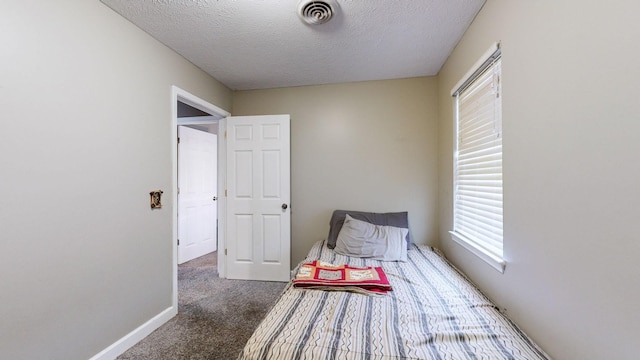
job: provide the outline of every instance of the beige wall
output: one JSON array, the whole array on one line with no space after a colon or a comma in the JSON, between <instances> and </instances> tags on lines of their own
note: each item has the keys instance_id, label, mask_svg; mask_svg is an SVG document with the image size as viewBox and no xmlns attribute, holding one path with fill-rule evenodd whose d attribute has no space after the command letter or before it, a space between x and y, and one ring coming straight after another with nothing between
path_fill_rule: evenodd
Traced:
<instances>
[{"instance_id":1,"label":"beige wall","mask_svg":"<svg viewBox=\"0 0 640 360\"><path fill-rule=\"evenodd\" d=\"M439 244L451 258L556 359L630 359L636 357L635 345L640 329L640 267L636 265L640 251L638 214L640 173L638 165L640 122L635 99L640 72L639 24L635 18L640 9L638 1L522 1L489 0L437 77L239 92L233 93L97 1L8 0L0 2L0 149L0 181L3 191L0 206L0 358L89 358L171 305L171 190L170 85L175 85L237 115L288 113L292 115L292 175L293 263L300 261L313 242L326 237L331 210L338 208L384 211L409 210L413 237L420 243ZM452 105L449 90L490 45L500 39L503 46L503 93L506 273L501 275L450 241L451 207ZM148 191L165 189L165 208L158 211L148 209Z\"/></svg>"},{"instance_id":2,"label":"beige wall","mask_svg":"<svg viewBox=\"0 0 640 360\"><path fill-rule=\"evenodd\" d=\"M88 359L170 306L172 298L171 171L171 85L176 85L223 108L230 109L232 92L97 1L73 0L3 0L0 4L0 132L0 186L0 359ZM164 189L164 208L153 212L149 207L149 190Z\"/></svg>"},{"instance_id":3,"label":"beige wall","mask_svg":"<svg viewBox=\"0 0 640 360\"><path fill-rule=\"evenodd\" d=\"M292 265L303 259L314 242L326 238L331 212L335 209L361 210L383 212L408 211L412 234L417 242L435 244L437 235L437 155L437 95L435 78L415 78L410 79L234 92L232 114L237 115L260 115L285 113L291 115L292 246Z\"/></svg>"},{"instance_id":4,"label":"beige wall","mask_svg":"<svg viewBox=\"0 0 640 360\"><path fill-rule=\"evenodd\" d=\"M439 75L440 110L439 135L440 242L447 255L475 281L556 359L637 359L637 338L640 333L640 267L637 260L640 255L640 222L636 219L640 213L640 170L637 157L640 152L640 113L637 106L640 56L640 24L637 20L640 4L636 1L528 1L488 0L486 4L449 59ZM451 229L452 104L449 92L454 85L489 46L498 39L502 41L503 52L504 210L504 253L508 263L504 275L500 274L451 241L447 231Z\"/></svg>"}]
</instances>

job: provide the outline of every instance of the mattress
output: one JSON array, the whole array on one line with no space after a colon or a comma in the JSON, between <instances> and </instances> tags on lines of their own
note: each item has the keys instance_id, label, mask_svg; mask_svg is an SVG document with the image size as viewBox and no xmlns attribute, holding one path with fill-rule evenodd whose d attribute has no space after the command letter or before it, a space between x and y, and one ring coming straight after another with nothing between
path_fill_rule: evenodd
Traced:
<instances>
[{"instance_id":1,"label":"mattress","mask_svg":"<svg viewBox=\"0 0 640 360\"><path fill-rule=\"evenodd\" d=\"M319 260L333 264L346 264L357 267L381 266L394 290L384 296L374 296L351 292L297 288L290 283L248 341L238 359L492 359L550 359L547 355L457 270L435 248L411 245L407 262L385 262L341 255L326 247L325 241L320 241L313 246L304 262Z\"/></svg>"}]
</instances>

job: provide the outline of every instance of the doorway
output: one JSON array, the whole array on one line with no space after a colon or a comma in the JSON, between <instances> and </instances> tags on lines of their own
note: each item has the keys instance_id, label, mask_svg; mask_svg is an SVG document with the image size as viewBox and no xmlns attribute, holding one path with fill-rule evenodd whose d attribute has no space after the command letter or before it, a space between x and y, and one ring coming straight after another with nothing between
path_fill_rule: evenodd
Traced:
<instances>
[{"instance_id":1,"label":"doorway","mask_svg":"<svg viewBox=\"0 0 640 360\"><path fill-rule=\"evenodd\" d=\"M177 314L178 307L178 233L179 229L178 172L178 127L180 126L184 128L209 134L218 134L220 121L231 114L173 85L172 90L172 117L171 130L174 147L172 145L172 181L173 185L172 208L173 215L172 222L173 254L172 295L172 307ZM216 172L217 184L217 190L214 196L224 191L224 161L218 161ZM224 201L222 196L214 202L217 214L218 223L223 224L224 218ZM224 233L219 226L216 232L216 218L209 220L218 242L224 242ZM224 156L225 152L219 150L224 148L224 140L217 141L217 155L219 159ZM218 250L218 264L222 255Z\"/></svg>"}]
</instances>

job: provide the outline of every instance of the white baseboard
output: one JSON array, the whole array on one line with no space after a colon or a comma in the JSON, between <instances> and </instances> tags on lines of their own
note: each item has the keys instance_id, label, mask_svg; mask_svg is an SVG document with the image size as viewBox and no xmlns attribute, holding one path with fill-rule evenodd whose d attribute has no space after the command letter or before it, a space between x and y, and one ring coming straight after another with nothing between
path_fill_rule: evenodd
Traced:
<instances>
[{"instance_id":1,"label":"white baseboard","mask_svg":"<svg viewBox=\"0 0 640 360\"><path fill-rule=\"evenodd\" d=\"M175 316L177 313L177 309L172 306L163 311L146 322L99 353L93 356L90 360L113 360L118 356L147 336L152 332Z\"/></svg>"}]
</instances>

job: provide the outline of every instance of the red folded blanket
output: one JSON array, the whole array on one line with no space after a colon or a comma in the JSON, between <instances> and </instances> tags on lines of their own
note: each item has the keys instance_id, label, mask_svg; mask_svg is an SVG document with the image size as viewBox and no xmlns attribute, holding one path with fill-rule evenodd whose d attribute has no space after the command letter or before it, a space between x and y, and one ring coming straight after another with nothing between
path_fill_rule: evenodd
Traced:
<instances>
[{"instance_id":1,"label":"red folded blanket","mask_svg":"<svg viewBox=\"0 0 640 360\"><path fill-rule=\"evenodd\" d=\"M328 290L351 291L367 294L385 294L392 289L386 275L381 267L368 267L362 268L352 267L348 265L334 265L321 262L317 260L310 263L302 264L293 282L294 287L301 287Z\"/></svg>"}]
</instances>

